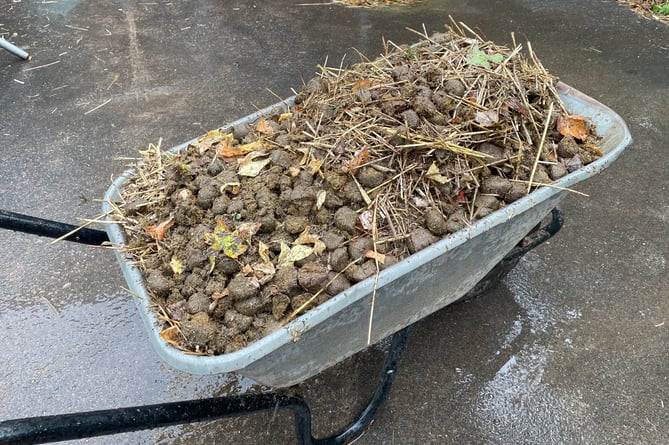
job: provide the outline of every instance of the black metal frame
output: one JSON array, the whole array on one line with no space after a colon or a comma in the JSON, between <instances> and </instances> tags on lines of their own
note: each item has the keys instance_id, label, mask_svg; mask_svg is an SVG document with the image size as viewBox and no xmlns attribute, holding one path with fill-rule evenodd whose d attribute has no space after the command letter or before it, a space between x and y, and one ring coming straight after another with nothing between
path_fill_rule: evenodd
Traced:
<instances>
[{"instance_id":1,"label":"black metal frame","mask_svg":"<svg viewBox=\"0 0 669 445\"><path fill-rule=\"evenodd\" d=\"M256 413L284 409L291 411L294 416L296 437L300 445L337 445L349 443L361 435L372 422L378 410L388 397L409 338L415 326L411 325L391 336L391 344L375 389L367 405L354 420L338 433L330 437L319 439L312 437L311 409L302 397L275 392L203 399L133 407L9 420L0 422L0 445L31 444L45 443L115 434L210 420L248 415ZM55 238L92 245L99 245L108 240L106 232L85 228L72 233L77 226L0 210L0 228ZM556 207L552 212L552 219L547 225L538 227L532 232L516 247L482 280L461 300L466 300L482 295L515 266L522 256L556 234L563 225L563 213Z\"/></svg>"}]
</instances>

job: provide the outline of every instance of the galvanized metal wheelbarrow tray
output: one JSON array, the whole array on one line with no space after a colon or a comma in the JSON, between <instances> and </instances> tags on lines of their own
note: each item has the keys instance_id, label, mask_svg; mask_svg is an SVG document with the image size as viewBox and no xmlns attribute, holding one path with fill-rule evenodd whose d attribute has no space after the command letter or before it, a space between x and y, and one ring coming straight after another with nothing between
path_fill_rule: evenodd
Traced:
<instances>
[{"instance_id":1,"label":"galvanized metal wheelbarrow tray","mask_svg":"<svg viewBox=\"0 0 669 445\"><path fill-rule=\"evenodd\" d=\"M308 378L425 317L462 297L513 249L569 192L564 190L599 173L613 162L632 139L623 119L607 107L561 82L557 90L570 113L584 116L592 122L603 139L600 148L604 155L596 161L562 178L551 187L542 187L527 196L422 250L379 274L371 324L371 342L368 338L374 279L370 278L355 285L262 339L236 352L218 356L197 356L184 354L160 338L160 324L151 306L151 299L147 292L142 274L120 250L115 251L129 288L140 297L135 299L152 344L162 359L175 368L194 374L238 373L275 388L290 386ZM119 190L133 171L128 171L114 182L105 196L104 213L111 210L110 202L119 200ZM109 240L117 247L125 246L125 237L120 225L106 224ZM272 106L231 123L222 128L255 121L278 105L285 107L290 101ZM180 151L193 140L174 148Z\"/></svg>"}]
</instances>

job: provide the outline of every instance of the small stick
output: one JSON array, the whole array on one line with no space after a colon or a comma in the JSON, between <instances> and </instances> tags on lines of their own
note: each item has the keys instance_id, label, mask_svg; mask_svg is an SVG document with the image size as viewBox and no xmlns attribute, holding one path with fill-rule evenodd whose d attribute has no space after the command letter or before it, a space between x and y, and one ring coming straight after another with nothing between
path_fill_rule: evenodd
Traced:
<instances>
[{"instance_id":1,"label":"small stick","mask_svg":"<svg viewBox=\"0 0 669 445\"><path fill-rule=\"evenodd\" d=\"M544 144L548 129L551 120L553 109L553 101L550 104L548 113L541 140L540 141L537 152L528 182L527 192L529 193L531 189L536 171Z\"/></svg>"},{"instance_id":2,"label":"small stick","mask_svg":"<svg viewBox=\"0 0 669 445\"><path fill-rule=\"evenodd\" d=\"M56 61L46 64L38 66L25 69L24 72L30 71L46 67L54 65L60 63L60 60L56 60Z\"/></svg>"},{"instance_id":3,"label":"small stick","mask_svg":"<svg viewBox=\"0 0 669 445\"><path fill-rule=\"evenodd\" d=\"M110 102L111 102L112 98L110 98L110 99L88 111L83 114L86 115L87 115L97 110Z\"/></svg>"},{"instance_id":4,"label":"small stick","mask_svg":"<svg viewBox=\"0 0 669 445\"><path fill-rule=\"evenodd\" d=\"M371 300L371 304L368 328L368 334L367 345L371 345L371 339L373 319L377 289L378 285L378 280L380 271L379 267L377 247L376 246L378 237L377 220L377 199L375 199L374 204L374 208L372 226L372 233L375 265L376 269Z\"/></svg>"}]
</instances>

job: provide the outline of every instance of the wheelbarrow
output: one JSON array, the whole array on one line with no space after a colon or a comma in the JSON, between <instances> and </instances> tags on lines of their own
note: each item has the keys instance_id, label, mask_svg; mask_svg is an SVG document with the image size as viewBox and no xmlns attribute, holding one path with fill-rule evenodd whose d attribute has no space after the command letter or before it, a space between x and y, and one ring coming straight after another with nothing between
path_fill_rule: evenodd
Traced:
<instances>
[{"instance_id":1,"label":"wheelbarrow","mask_svg":"<svg viewBox=\"0 0 669 445\"><path fill-rule=\"evenodd\" d=\"M483 293L515 265L520 257L552 236L561 228L563 217L557 207L574 185L595 175L610 165L632 140L624 122L615 112L593 99L560 82L558 89L567 110L590 119L601 137L602 158L560 179L550 187L543 187L379 273L376 285L375 306L370 343L368 338L369 318L374 279L366 279L292 321L268 336L236 352L212 357L187 355L166 343L159 335L159 322L150 307L150 299L141 273L119 249L115 249L122 271L131 290L152 344L159 355L171 366L189 373L202 375L235 372L277 389L265 394L215 398L147 406L11 420L0 422L0 443L41 443L96 436L248 414L260 411L288 409L294 413L297 439L300 444L336 444L347 443L360 435L373 419L376 412L388 395L409 336L415 323L430 314L456 301ZM300 397L286 395L280 389L296 384L388 337L391 344L375 390L367 406L354 421L332 437L316 439L311 435L310 408ZM125 244L124 232L117 225L106 224L106 233L88 228L70 233L74 226L0 210L0 228L54 237L70 234L64 239L89 244L99 244L108 241L118 248ZM119 189L133 172L129 171L115 181L106 194L103 209L108 214L112 201L118 198ZM277 106L288 106L290 101L268 107L222 128L253 122ZM193 140L174 148L180 151ZM544 222L550 214L551 222Z\"/></svg>"}]
</instances>

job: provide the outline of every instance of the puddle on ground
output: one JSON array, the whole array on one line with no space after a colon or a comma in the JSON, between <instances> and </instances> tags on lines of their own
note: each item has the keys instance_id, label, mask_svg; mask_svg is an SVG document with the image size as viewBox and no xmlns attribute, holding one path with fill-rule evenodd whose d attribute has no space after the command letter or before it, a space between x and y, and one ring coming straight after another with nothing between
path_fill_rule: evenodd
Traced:
<instances>
[{"instance_id":1,"label":"puddle on ground","mask_svg":"<svg viewBox=\"0 0 669 445\"><path fill-rule=\"evenodd\" d=\"M564 390L556 391L543 379L544 373L558 354L545 343L544 337L555 338L565 337L562 325L581 317L578 310L565 311L551 303L547 295L542 295L534 285L531 277L540 276L543 265L538 255L530 251L507 277L505 281L516 302L524 310L505 335L502 348L509 348L522 331L529 331L529 335L524 336L524 344L501 366L492 379L482 385L477 397L477 426L484 437L496 437L502 443L560 443L581 436L587 428L587 407L578 393L572 393L567 396ZM563 338L566 345L571 344L571 339Z\"/></svg>"},{"instance_id":2,"label":"puddle on ground","mask_svg":"<svg viewBox=\"0 0 669 445\"><path fill-rule=\"evenodd\" d=\"M120 292L108 295L101 295L92 303L49 305L35 295L31 297L40 303L29 305L17 305L11 308L4 301L0 315L0 324L3 328L3 346L0 351L0 418L5 420L26 417L187 400L224 395L236 395L258 387L252 380L230 374L210 376L196 376L171 369L161 361L148 342L148 338L132 301L126 292ZM141 443L151 437L151 432L140 432L95 439L97 444L117 444L127 438L130 443ZM72 296L71 300L76 301L81 296ZM19 299L29 300L31 296L24 296Z\"/></svg>"}]
</instances>

